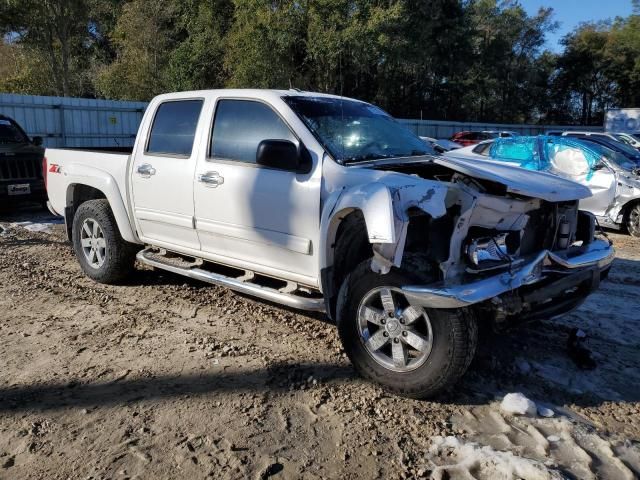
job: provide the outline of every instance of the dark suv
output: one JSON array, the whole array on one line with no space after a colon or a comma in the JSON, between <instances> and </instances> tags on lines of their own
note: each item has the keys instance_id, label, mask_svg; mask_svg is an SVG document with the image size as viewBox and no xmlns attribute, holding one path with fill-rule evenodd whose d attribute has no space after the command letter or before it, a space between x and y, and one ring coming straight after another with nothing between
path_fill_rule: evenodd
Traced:
<instances>
[{"instance_id":1,"label":"dark suv","mask_svg":"<svg viewBox=\"0 0 640 480\"><path fill-rule=\"evenodd\" d=\"M10 206L23 201L45 202L47 198L42 170L44 151L41 136L30 139L21 127L11 118L0 115L0 208Z\"/></svg>"}]
</instances>

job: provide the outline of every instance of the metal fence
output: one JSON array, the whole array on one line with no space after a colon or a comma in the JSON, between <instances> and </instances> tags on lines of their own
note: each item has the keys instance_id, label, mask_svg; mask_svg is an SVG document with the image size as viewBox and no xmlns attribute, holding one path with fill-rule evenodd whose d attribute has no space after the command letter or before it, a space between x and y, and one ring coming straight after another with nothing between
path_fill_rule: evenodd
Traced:
<instances>
[{"instance_id":1,"label":"metal fence","mask_svg":"<svg viewBox=\"0 0 640 480\"><path fill-rule=\"evenodd\" d=\"M29 136L42 136L46 147L127 147L132 146L146 106L146 102L135 102L115 101L80 98L0 94L0 114L6 115L14 119L24 128Z\"/></svg>"},{"instance_id":2,"label":"metal fence","mask_svg":"<svg viewBox=\"0 0 640 480\"><path fill-rule=\"evenodd\" d=\"M143 102L114 101L80 98L0 94L0 113L13 118L23 127L30 136L42 136L47 147L127 147L132 146L147 103ZM537 135L549 130L588 130L597 131L603 129L596 127L533 125L459 122L424 120L398 119L420 136L439 138L448 138L457 132L467 130L511 130L523 135Z\"/></svg>"},{"instance_id":3,"label":"metal fence","mask_svg":"<svg viewBox=\"0 0 640 480\"><path fill-rule=\"evenodd\" d=\"M415 133L420 136L436 138L449 138L457 132L470 130L475 131L502 131L506 130L515 132L521 135L539 135L551 130L560 130L603 131L602 127L565 126L547 125L509 124L485 123L460 122L425 120L399 119L399 121L407 126Z\"/></svg>"}]
</instances>

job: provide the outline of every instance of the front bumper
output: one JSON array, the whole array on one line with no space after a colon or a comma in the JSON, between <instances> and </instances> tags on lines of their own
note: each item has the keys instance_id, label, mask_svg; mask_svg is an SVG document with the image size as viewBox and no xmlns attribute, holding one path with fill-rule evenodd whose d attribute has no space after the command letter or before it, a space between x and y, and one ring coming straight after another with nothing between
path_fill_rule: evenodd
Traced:
<instances>
[{"instance_id":1,"label":"front bumper","mask_svg":"<svg viewBox=\"0 0 640 480\"><path fill-rule=\"evenodd\" d=\"M459 308L477 304L509 292L553 278L562 278L562 283L566 288L583 283L590 272L599 277L612 263L615 253L613 246L608 241L597 239L578 251L552 252L546 249L532 259L515 267L511 271L468 283L448 286L406 286L402 289L410 303L430 308Z\"/></svg>"}]
</instances>

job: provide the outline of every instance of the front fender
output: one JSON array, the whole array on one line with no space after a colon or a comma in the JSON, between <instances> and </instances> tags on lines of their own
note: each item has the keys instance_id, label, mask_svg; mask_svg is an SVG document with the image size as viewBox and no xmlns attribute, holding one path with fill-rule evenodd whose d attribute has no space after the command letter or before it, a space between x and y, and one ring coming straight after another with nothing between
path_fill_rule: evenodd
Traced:
<instances>
[{"instance_id":1,"label":"front fender","mask_svg":"<svg viewBox=\"0 0 640 480\"><path fill-rule=\"evenodd\" d=\"M73 188L77 185L85 185L96 189L103 193L108 201L113 213L121 235L124 240L133 243L140 243L131 224L124 201L123 195L114 177L108 173L99 169L79 164L72 164L64 168L64 172L68 184L66 198L66 207L71 206L73 199Z\"/></svg>"},{"instance_id":2,"label":"front fender","mask_svg":"<svg viewBox=\"0 0 640 480\"><path fill-rule=\"evenodd\" d=\"M413 207L421 210L435 218L443 216L446 212L445 200L447 192L447 187L437 182L412 177L410 182L374 182L343 189L332 194L326 202L321 219L320 251L324 253L321 260L321 270L334 262L331 249L341 220L348 214L355 210L362 212L365 222L369 241L373 246L377 266L384 273L393 265L400 267L409 219L408 210Z\"/></svg>"}]
</instances>

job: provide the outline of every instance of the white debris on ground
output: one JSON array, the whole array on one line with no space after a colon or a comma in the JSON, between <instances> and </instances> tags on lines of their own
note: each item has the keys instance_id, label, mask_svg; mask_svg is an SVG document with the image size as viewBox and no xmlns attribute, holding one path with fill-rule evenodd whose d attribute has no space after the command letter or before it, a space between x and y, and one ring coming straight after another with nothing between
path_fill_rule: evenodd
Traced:
<instances>
[{"instance_id":1,"label":"white debris on ground","mask_svg":"<svg viewBox=\"0 0 640 480\"><path fill-rule=\"evenodd\" d=\"M432 437L429 452L434 465L432 479L448 478L454 480L513 479L579 478L583 480L596 480L600 478L631 480L638 478L634 473L640 471L640 447L632 441L602 435L587 421L565 408L556 407L558 412L538 404L538 411L548 414L552 413L553 417L506 413L502 406L503 401L474 407L452 416L451 420L454 431L463 432L464 438L454 437ZM521 394L506 396L508 407L518 406L520 411L529 406L530 399Z\"/></svg>"},{"instance_id":2,"label":"white debris on ground","mask_svg":"<svg viewBox=\"0 0 640 480\"><path fill-rule=\"evenodd\" d=\"M36 221L21 221L11 222L0 226L0 233L4 233L13 228L22 228L31 232L42 233L51 233L53 225L64 224L64 219L52 216L50 217L45 217Z\"/></svg>"},{"instance_id":3,"label":"white debris on ground","mask_svg":"<svg viewBox=\"0 0 640 480\"><path fill-rule=\"evenodd\" d=\"M27 221L11 223L10 226L15 227L21 227L29 231L33 232L37 232L50 233L51 229L54 225L65 223L63 219L53 217L53 218L39 222L31 222Z\"/></svg>"},{"instance_id":4,"label":"white debris on ground","mask_svg":"<svg viewBox=\"0 0 640 480\"><path fill-rule=\"evenodd\" d=\"M536 404L521 393L510 393L505 396L501 403L500 407L503 412L511 414L520 415L535 416L537 413L537 408Z\"/></svg>"},{"instance_id":5,"label":"white debris on ground","mask_svg":"<svg viewBox=\"0 0 640 480\"><path fill-rule=\"evenodd\" d=\"M432 439L431 454L439 456L443 455L457 463L435 467L432 471L431 479L436 480L450 479L509 480L516 478L526 480L548 480L565 478L557 470L539 461L514 455L512 452L498 451L489 446L482 446L473 442L466 442L452 436L445 437L437 436Z\"/></svg>"}]
</instances>

